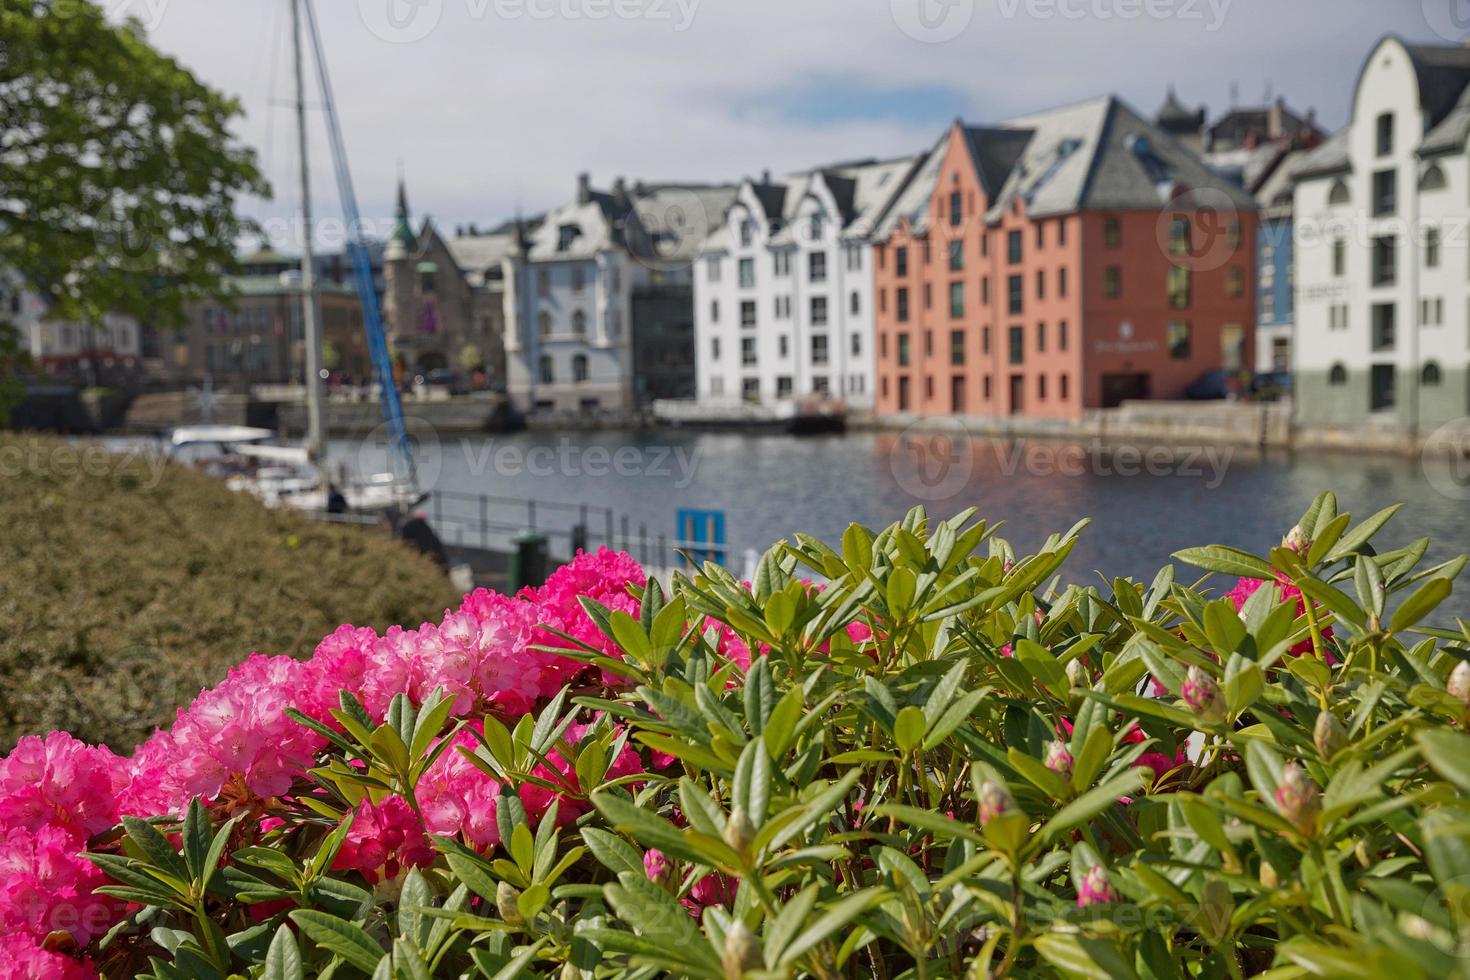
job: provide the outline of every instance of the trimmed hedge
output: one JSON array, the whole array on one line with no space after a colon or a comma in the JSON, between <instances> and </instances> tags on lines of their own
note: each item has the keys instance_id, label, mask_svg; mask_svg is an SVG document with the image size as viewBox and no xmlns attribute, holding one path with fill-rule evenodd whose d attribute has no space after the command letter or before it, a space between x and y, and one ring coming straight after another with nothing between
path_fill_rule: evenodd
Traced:
<instances>
[{"instance_id":1,"label":"trimmed hedge","mask_svg":"<svg viewBox=\"0 0 1470 980\"><path fill-rule=\"evenodd\" d=\"M407 547L375 533L311 523L298 515L270 510L193 469L139 456L114 455L95 444L0 434L0 708L0 746L7 748L24 734L56 727L124 751L139 742L251 651L308 656L321 637L346 620L378 628L437 619L457 595L442 571Z\"/></svg>"}]
</instances>

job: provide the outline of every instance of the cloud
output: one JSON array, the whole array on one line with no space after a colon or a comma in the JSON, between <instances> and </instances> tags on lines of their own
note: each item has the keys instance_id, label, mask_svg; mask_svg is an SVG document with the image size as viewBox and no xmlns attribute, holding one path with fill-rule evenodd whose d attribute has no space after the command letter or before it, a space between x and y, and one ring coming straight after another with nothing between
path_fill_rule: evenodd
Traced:
<instances>
[{"instance_id":1,"label":"cloud","mask_svg":"<svg viewBox=\"0 0 1470 980\"><path fill-rule=\"evenodd\" d=\"M416 216L432 213L443 225L489 222L554 205L570 195L579 170L605 185L616 175L648 179L733 180L768 169L780 172L838 159L919 152L957 111L976 121L988 121L1114 91L1151 113L1171 82L1185 101L1224 108L1234 80L1242 102L1260 102L1268 84L1297 107L1315 106L1329 128L1344 121L1357 69L1373 40L1387 30L1434 41L1418 4L1385 5L1375 0L949 0L434 0L328 0L317 5L360 203L369 219L388 215L401 158ZM112 0L111 10L153 12L151 38L208 82L239 97L248 111L240 136L259 148L278 196L258 214L289 214L296 206L289 50L287 0ZM323 131L313 120L318 213L336 212ZM915 39L914 25L957 13L967 17L953 39L937 44Z\"/></svg>"}]
</instances>

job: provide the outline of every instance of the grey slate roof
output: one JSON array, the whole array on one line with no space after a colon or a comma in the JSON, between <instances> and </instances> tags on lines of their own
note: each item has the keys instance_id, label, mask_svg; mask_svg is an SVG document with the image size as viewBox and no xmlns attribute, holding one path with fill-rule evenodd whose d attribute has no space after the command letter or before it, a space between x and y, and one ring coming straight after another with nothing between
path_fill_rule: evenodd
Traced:
<instances>
[{"instance_id":1,"label":"grey slate roof","mask_svg":"<svg viewBox=\"0 0 1470 980\"><path fill-rule=\"evenodd\" d=\"M987 196L993 199L997 195L1015 164L1034 135L1034 130L1027 128L1003 128L965 127L964 131L968 149Z\"/></svg>"},{"instance_id":2,"label":"grey slate roof","mask_svg":"<svg viewBox=\"0 0 1470 980\"><path fill-rule=\"evenodd\" d=\"M888 238L905 220L916 234L928 229L929 205L942 163L948 148L951 130L947 129L930 150L919 158L908 178L879 217L873 235L879 239Z\"/></svg>"},{"instance_id":3,"label":"grey slate roof","mask_svg":"<svg viewBox=\"0 0 1470 980\"><path fill-rule=\"evenodd\" d=\"M444 245L470 285L477 288L483 285L489 272L510 252L514 243L514 232L461 236L445 240Z\"/></svg>"},{"instance_id":4,"label":"grey slate roof","mask_svg":"<svg viewBox=\"0 0 1470 980\"><path fill-rule=\"evenodd\" d=\"M1457 46L1404 45L1414 65L1419 84L1421 105L1426 114L1426 129L1433 129L1456 106L1470 81L1470 47Z\"/></svg>"},{"instance_id":5,"label":"grey slate roof","mask_svg":"<svg viewBox=\"0 0 1470 980\"><path fill-rule=\"evenodd\" d=\"M1350 127L1345 127L1320 145L1306 152L1296 164L1295 175L1297 179L1308 179L1351 171L1351 165L1348 150Z\"/></svg>"}]
</instances>

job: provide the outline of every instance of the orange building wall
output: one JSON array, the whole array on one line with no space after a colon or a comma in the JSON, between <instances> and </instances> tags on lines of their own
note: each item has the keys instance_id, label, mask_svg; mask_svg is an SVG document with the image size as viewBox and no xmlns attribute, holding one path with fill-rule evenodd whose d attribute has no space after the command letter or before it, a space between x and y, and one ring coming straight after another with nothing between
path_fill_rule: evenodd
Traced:
<instances>
[{"instance_id":1,"label":"orange building wall","mask_svg":"<svg viewBox=\"0 0 1470 980\"><path fill-rule=\"evenodd\" d=\"M881 414L1004 416L1072 420L1108 401L1105 376L1147 374L1149 398L1181 398L1186 385L1221 365L1221 327L1228 322L1242 326L1242 363L1251 365L1254 282L1251 244L1255 235L1255 215L1239 213L1239 244L1230 249L1223 244L1222 219L1207 211L1194 230L1197 257L1177 259L1193 266L1190 307L1175 311L1168 306L1168 220L1160 212L1080 213L1032 220L1019 202L988 229L982 219L989 206L961 138L951 138L929 206L928 243L904 226L875 248L877 372L876 410ZM1190 357L1180 360L1169 357L1168 325L1172 319L1191 323ZM1104 269L1111 265L1119 268L1123 290L1117 299L1104 295ZM963 241L964 269L952 273L948 261L951 240ZM964 297L963 316L951 317L950 284L960 282ZM1010 276L1021 276L1021 312L1010 312ZM1105 225L1110 217L1118 220L1121 242L1116 249L1105 244ZM1226 297L1227 268L1240 268L1241 295ZM1011 363L1009 339L1013 326L1021 330L1021 363ZM951 331L963 333L963 364L951 363ZM1008 246L1011 231L1021 232L1020 262L1010 262ZM908 322L898 320L898 289L909 289ZM950 224L950 193L961 194L962 221ZM898 275L898 250L908 249L908 275ZM908 335L908 364L900 363L901 336ZM981 297L988 279L988 303ZM926 284L932 301L924 304Z\"/></svg>"}]
</instances>

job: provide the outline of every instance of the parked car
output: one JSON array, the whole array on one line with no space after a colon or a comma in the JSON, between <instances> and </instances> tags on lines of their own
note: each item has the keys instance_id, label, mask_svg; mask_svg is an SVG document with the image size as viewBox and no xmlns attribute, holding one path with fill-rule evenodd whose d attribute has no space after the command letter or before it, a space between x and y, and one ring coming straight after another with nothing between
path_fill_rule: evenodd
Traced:
<instances>
[{"instance_id":1,"label":"parked car","mask_svg":"<svg viewBox=\"0 0 1470 980\"><path fill-rule=\"evenodd\" d=\"M1250 391L1253 398L1260 401L1277 401L1284 397L1290 396L1293 389L1291 372L1287 371L1260 372L1252 377Z\"/></svg>"},{"instance_id":2,"label":"parked car","mask_svg":"<svg viewBox=\"0 0 1470 980\"><path fill-rule=\"evenodd\" d=\"M1229 378L1225 370L1213 370L1202 375L1185 388L1185 397L1190 400L1213 400L1224 399L1230 395Z\"/></svg>"}]
</instances>

